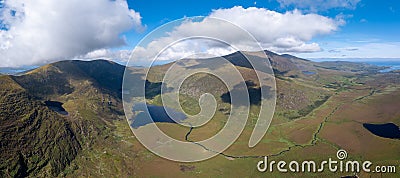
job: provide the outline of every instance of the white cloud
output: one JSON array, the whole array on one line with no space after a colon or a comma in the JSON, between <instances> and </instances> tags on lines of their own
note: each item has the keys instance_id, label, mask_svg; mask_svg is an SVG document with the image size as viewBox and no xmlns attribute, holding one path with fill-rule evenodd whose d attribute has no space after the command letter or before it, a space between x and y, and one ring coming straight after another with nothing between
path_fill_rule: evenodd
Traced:
<instances>
[{"instance_id":1,"label":"white cloud","mask_svg":"<svg viewBox=\"0 0 400 178\"><path fill-rule=\"evenodd\" d=\"M333 19L315 14L303 14L297 10L287 12L282 14L277 12L261 8L250 7L246 9L239 6L237 6L230 9L221 9L215 10L211 13L210 17L222 18L240 26L241 27L247 30L251 33L260 41L270 42L283 37L292 37L304 41L311 40L315 36L321 34L327 34L337 29L339 23Z\"/></svg>"},{"instance_id":2,"label":"white cloud","mask_svg":"<svg viewBox=\"0 0 400 178\"><path fill-rule=\"evenodd\" d=\"M319 11L323 11L334 8L339 8L354 9L358 6L356 5L362 0L277 0L283 8L284 7L288 7L292 6L296 8L301 9L312 11L314 12Z\"/></svg>"},{"instance_id":3,"label":"white cloud","mask_svg":"<svg viewBox=\"0 0 400 178\"><path fill-rule=\"evenodd\" d=\"M123 63L127 62L131 54L131 51L129 50L116 50L106 49L102 48L104 49L100 49L92 51L84 55L78 56L77 59L91 60L96 59L105 59L117 61Z\"/></svg>"},{"instance_id":4,"label":"white cloud","mask_svg":"<svg viewBox=\"0 0 400 178\"><path fill-rule=\"evenodd\" d=\"M110 56L111 51L107 49L97 49L99 50L95 50L90 52L85 55L79 57L79 58L90 59L107 58L109 57L107 56Z\"/></svg>"},{"instance_id":5,"label":"white cloud","mask_svg":"<svg viewBox=\"0 0 400 178\"><path fill-rule=\"evenodd\" d=\"M177 26L167 33L167 36L156 39L145 46L136 47L135 59L144 59L151 60L147 57L157 54L166 46L186 36L208 36L223 39L230 44L241 47L241 49L253 50L257 50L256 46L251 45L249 40L244 39L243 35L232 29L232 26L211 19L217 18L226 20L246 30L255 37L262 47L276 52L285 52L300 53L321 51L319 44L310 42L315 36L329 34L337 30L339 26L344 24L343 20L338 18L334 19L315 14L304 14L297 10L281 13L261 8L252 7L244 8L239 6L228 9L221 9L213 10L211 14L201 21L193 21L187 20ZM187 40L168 49L159 59L166 60L181 58L197 52L211 52L215 55L221 55L230 53L235 50L212 40Z\"/></svg>"},{"instance_id":6,"label":"white cloud","mask_svg":"<svg viewBox=\"0 0 400 178\"><path fill-rule=\"evenodd\" d=\"M125 41L124 37L121 37L121 33L133 29L137 31L141 31L145 28L141 23L141 17L139 13L129 9L126 1L122 0L60 0L56 1L42 0L29 1L21 0L6 0L0 10L0 20L7 29L0 30L0 59L1 61L0 66L16 66L38 64L64 59L68 59L85 54L93 50L124 45Z\"/></svg>"}]
</instances>

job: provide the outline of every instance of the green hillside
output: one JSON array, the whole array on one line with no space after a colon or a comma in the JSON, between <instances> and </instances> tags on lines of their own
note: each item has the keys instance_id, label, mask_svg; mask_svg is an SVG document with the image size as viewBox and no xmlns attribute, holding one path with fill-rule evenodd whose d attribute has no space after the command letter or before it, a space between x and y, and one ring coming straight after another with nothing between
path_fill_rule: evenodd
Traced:
<instances>
[{"instance_id":1,"label":"green hillside","mask_svg":"<svg viewBox=\"0 0 400 178\"><path fill-rule=\"evenodd\" d=\"M0 177L52 177L56 176L77 177L142 177L146 176L163 177L221 177L225 176L244 177L266 177L255 170L258 156L269 156L273 159L308 159L310 155L317 160L323 159L327 154L334 155L339 147L349 151L354 158L361 159L363 155L372 160L381 160L381 163L395 163L399 156L393 151L400 147L399 143L376 137L363 130L362 122L391 122L399 124L400 114L395 106L400 104L398 99L400 89L399 73L378 74L375 66L337 63L318 63L287 55L279 55L265 50L274 70L276 79L277 106L273 121L266 135L257 146L251 149L247 146L254 122L248 122L243 133L231 147L216 157L205 161L194 163L186 163L172 162L154 155L141 145L132 133L124 115L121 95L122 79L125 70L124 66L106 60L84 61L63 61L47 65L18 76L0 75L0 136L1 140ZM184 141L188 139L195 141L206 139L213 135L223 127L230 112L229 92L226 86L214 76L200 73L187 78L180 89L180 101L183 108L188 114L195 114L199 112L198 98L204 93L211 93L217 99L218 107L213 119L203 127L192 130L172 123L156 123L160 128L172 137ZM251 106L250 121L255 120L259 111L260 85L253 69L239 52L224 57L233 63L245 80L250 96ZM160 94L162 79L165 73L174 63L152 67L146 82L146 102L156 105L162 105ZM146 68L127 68L127 72L143 78ZM343 141L346 137L360 141L356 143ZM290 176L308 177L312 174L289 175ZM378 152L385 152L380 156L373 156ZM283 175L274 173L270 175L274 177ZM333 176L327 172L322 176ZM201 64L201 59L193 59ZM372 143L383 147L373 147ZM256 54L248 53L256 58Z\"/></svg>"},{"instance_id":2,"label":"green hillside","mask_svg":"<svg viewBox=\"0 0 400 178\"><path fill-rule=\"evenodd\" d=\"M108 122L120 119L122 114L121 107L120 87L122 83L122 75L125 68L120 65L106 61L85 62L81 61L63 61L42 67L21 76L1 76L0 80L1 84L0 97L1 110L0 114L1 124L1 138L2 142L1 151L1 160L0 174L4 176L53 176L57 175L63 171L77 155L81 151L90 148L99 138L106 137L112 127ZM46 106L46 101L55 101L63 103L62 107L69 113L67 115L59 113L50 106ZM95 70L104 71L100 74Z\"/></svg>"}]
</instances>

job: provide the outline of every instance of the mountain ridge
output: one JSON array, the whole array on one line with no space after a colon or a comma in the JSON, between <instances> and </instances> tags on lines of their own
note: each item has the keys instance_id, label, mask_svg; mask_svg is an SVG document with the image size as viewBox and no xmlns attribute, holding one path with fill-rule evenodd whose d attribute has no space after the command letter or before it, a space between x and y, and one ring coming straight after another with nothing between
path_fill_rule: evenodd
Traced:
<instances>
[{"instance_id":1,"label":"mountain ridge","mask_svg":"<svg viewBox=\"0 0 400 178\"><path fill-rule=\"evenodd\" d=\"M67 60L46 65L17 76L11 75L0 75L0 125L1 131L0 136L2 140L1 151L2 155L0 169L0 177L41 176L53 176L62 175L64 170L83 152L115 141L110 135L116 128L113 121L125 119L122 104L122 83L124 72L138 71L144 72L143 68L128 68L122 65L106 60L81 61L75 60ZM335 91L345 85L339 84L326 89L325 85L336 81L334 74L343 75L351 74L351 71L342 71L318 66L315 62L287 55L280 55L264 50L275 72L277 87L277 112L287 120L301 117L309 113ZM181 91L189 98L197 98L201 92L210 92L220 98L229 91L219 86L223 83L213 82L207 75L192 78L193 83L184 84ZM257 98L259 85L257 81L252 68L241 56L240 52L229 54L226 58L233 63L244 77L253 98ZM150 88L145 89L151 93L150 101L157 103L159 99L159 91L164 73L172 63L151 68L155 71L147 82ZM52 106L47 105L45 101L58 102L68 114L64 115L54 110Z\"/></svg>"}]
</instances>

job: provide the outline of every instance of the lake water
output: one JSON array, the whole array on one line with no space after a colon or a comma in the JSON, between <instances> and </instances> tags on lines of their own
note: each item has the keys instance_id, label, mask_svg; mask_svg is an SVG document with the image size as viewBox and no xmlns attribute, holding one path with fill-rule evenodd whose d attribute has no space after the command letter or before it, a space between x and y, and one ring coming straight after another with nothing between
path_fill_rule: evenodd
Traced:
<instances>
[{"instance_id":1,"label":"lake water","mask_svg":"<svg viewBox=\"0 0 400 178\"><path fill-rule=\"evenodd\" d=\"M313 71L312 71L303 71L301 72L305 75L313 75L317 73Z\"/></svg>"},{"instance_id":2,"label":"lake water","mask_svg":"<svg viewBox=\"0 0 400 178\"><path fill-rule=\"evenodd\" d=\"M400 130L398 126L392 123L378 124L374 124L364 123L363 126L369 131L375 135L385 138L398 139L400 139Z\"/></svg>"},{"instance_id":3,"label":"lake water","mask_svg":"<svg viewBox=\"0 0 400 178\"><path fill-rule=\"evenodd\" d=\"M62 105L63 105L63 103L56 101L45 101L45 105L50 109L60 114L64 115L68 115L68 113Z\"/></svg>"},{"instance_id":4,"label":"lake water","mask_svg":"<svg viewBox=\"0 0 400 178\"><path fill-rule=\"evenodd\" d=\"M133 106L133 110L136 114L136 115L131 126L134 128L138 128L138 127L146 125L150 123L159 122L175 123L183 120L187 118L187 116L183 113L177 111L173 109L161 106L149 105L148 103L147 106L143 103L138 103ZM171 114L172 115L167 115L167 111ZM151 117L148 116L150 115Z\"/></svg>"}]
</instances>

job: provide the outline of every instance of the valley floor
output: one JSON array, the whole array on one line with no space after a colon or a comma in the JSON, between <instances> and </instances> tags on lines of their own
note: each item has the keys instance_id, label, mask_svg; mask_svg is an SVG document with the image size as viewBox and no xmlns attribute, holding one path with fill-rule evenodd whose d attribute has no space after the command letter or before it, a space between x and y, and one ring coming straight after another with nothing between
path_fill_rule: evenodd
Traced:
<instances>
[{"instance_id":1,"label":"valley floor","mask_svg":"<svg viewBox=\"0 0 400 178\"><path fill-rule=\"evenodd\" d=\"M336 157L337 150L342 149L347 150L349 160L370 160L376 165L400 165L400 140L383 138L374 135L363 127L363 123L387 123L391 122L400 125L400 85L387 79L383 83L382 78L378 77L371 79L365 79L365 84L361 86L352 86L331 96L326 102L303 117L285 122L274 120L267 134L255 148L247 148L248 140L252 130L252 125L248 125L235 144L218 156L205 161L194 163L182 163L170 161L159 157L146 150L135 138L125 120L118 120L113 122L115 128L111 135L98 143L90 149L83 151L62 174L71 177L81 176L86 177L191 177L260 177L268 176L277 177L295 177L326 176L333 177L350 175L347 173L331 173L327 171L320 173L287 173L269 172L261 173L257 171L257 162L262 160L261 156L269 156L270 160L298 161L309 160L320 161ZM184 140L186 135L190 140L201 140L206 135L213 135L201 129L193 129L188 136L189 128L185 128L169 123L156 123L160 128L174 138ZM398 173L381 174L360 172L359 177L400 177ZM214 121L207 126L219 128L223 122Z\"/></svg>"}]
</instances>

